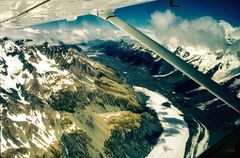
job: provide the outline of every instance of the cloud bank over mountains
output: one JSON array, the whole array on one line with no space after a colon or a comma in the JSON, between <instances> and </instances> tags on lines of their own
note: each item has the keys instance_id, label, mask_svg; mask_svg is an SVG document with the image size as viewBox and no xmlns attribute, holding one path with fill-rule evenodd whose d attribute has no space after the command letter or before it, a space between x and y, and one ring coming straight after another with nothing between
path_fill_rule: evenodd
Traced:
<instances>
[{"instance_id":1,"label":"cloud bank over mountains","mask_svg":"<svg viewBox=\"0 0 240 158\"><path fill-rule=\"evenodd\" d=\"M212 18L207 16L196 19L191 20L183 19L177 16L169 10L165 12L154 12L151 16L151 26L159 42L174 47L181 46L187 49L192 49L190 48L198 49L202 49L212 51L226 50L229 44L229 43L226 39L226 34L230 34L232 38L240 39L240 27L234 28L227 22L222 20L218 21Z\"/></svg>"},{"instance_id":2,"label":"cloud bank over mountains","mask_svg":"<svg viewBox=\"0 0 240 158\"><path fill-rule=\"evenodd\" d=\"M201 52L212 51L219 51L221 50L226 51L229 45L229 41L226 40L226 35L231 36L232 39L236 41L236 40L240 39L240 26L234 28L227 22L223 20L218 21L211 17L203 17L191 20L181 18L177 16L169 10L163 12L155 11L157 12L152 13L150 21L150 26L146 26L146 28L141 28L144 32L155 39L160 43L174 49L179 46L184 48L189 51L197 50ZM42 29L34 29L29 27L21 29L0 29L0 38L4 37L8 37L14 39L33 39L37 43L42 43L47 41L51 43L56 44L60 41L68 44L72 44L90 41L95 39L110 40L119 40L126 37L127 35L121 31L111 26L96 25L88 24L85 20L82 25L77 28L67 28L63 26L52 30Z\"/></svg>"},{"instance_id":3,"label":"cloud bank over mountains","mask_svg":"<svg viewBox=\"0 0 240 158\"><path fill-rule=\"evenodd\" d=\"M122 37L126 35L119 30L114 29L111 27L110 29L100 25L98 26L90 24L84 22L84 25L81 25L81 27L75 28L71 28L59 27L55 29L50 30L44 29L35 29L30 27L19 29L3 29L5 28L0 29L0 38L7 37L13 39L32 39L35 44L41 44L46 41L52 44L58 44L59 42L60 41L66 44L74 44L78 43L85 42L97 39L108 40L114 40L122 38Z\"/></svg>"}]
</instances>

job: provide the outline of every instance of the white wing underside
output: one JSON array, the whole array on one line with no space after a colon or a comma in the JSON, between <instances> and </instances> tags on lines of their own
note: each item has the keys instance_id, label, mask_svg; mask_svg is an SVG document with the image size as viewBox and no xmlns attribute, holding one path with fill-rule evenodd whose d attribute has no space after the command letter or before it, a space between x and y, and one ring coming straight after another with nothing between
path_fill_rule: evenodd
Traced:
<instances>
[{"instance_id":1,"label":"white wing underside","mask_svg":"<svg viewBox=\"0 0 240 158\"><path fill-rule=\"evenodd\" d=\"M0 27L21 27L38 24L53 21L66 19L67 20L75 20L79 16L90 14L97 10L106 10L119 8L132 5L153 1L154 0L0 0Z\"/></svg>"}]
</instances>

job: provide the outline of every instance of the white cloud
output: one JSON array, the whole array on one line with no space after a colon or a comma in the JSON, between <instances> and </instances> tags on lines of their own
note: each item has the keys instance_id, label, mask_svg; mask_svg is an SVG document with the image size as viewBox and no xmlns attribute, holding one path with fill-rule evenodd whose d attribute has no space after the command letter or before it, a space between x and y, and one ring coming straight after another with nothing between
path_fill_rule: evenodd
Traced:
<instances>
[{"instance_id":1,"label":"white cloud","mask_svg":"<svg viewBox=\"0 0 240 158\"><path fill-rule=\"evenodd\" d=\"M235 39L240 39L240 27L234 30L234 31L230 33L231 37Z\"/></svg>"},{"instance_id":2,"label":"white cloud","mask_svg":"<svg viewBox=\"0 0 240 158\"><path fill-rule=\"evenodd\" d=\"M72 30L71 32L74 36L75 35L83 37L86 37L87 31L86 29L74 29L76 30Z\"/></svg>"},{"instance_id":3,"label":"white cloud","mask_svg":"<svg viewBox=\"0 0 240 158\"><path fill-rule=\"evenodd\" d=\"M23 30L24 32L33 33L39 33L39 29L34 29L27 27L29 28L24 28Z\"/></svg>"},{"instance_id":4,"label":"white cloud","mask_svg":"<svg viewBox=\"0 0 240 158\"><path fill-rule=\"evenodd\" d=\"M96 39L109 40L115 40L120 39L127 35L119 30L115 30L113 27L109 26L105 26L101 25L99 26L88 24L85 20L79 27L73 28L68 28L65 26L61 26L57 28L52 30L40 29L36 29L28 27L27 28L19 29L7 29L1 28L0 31L0 38L7 37L14 39L32 39L35 44L42 44L42 43L47 41L52 44L58 44L58 41L61 41L67 44L73 44L78 43L85 42Z\"/></svg>"},{"instance_id":5,"label":"white cloud","mask_svg":"<svg viewBox=\"0 0 240 158\"><path fill-rule=\"evenodd\" d=\"M177 16L173 13L168 10L165 12L154 12L151 16L151 26L153 30L155 35L160 43L165 44L170 47L175 48L179 46L192 50L193 47L195 50L214 51L225 50L228 45L225 36L225 30L227 27L229 31L233 31L235 29L228 23L222 20L220 22L212 18L207 16L196 19L190 20L183 19ZM233 32L234 36L240 33L238 32Z\"/></svg>"}]
</instances>

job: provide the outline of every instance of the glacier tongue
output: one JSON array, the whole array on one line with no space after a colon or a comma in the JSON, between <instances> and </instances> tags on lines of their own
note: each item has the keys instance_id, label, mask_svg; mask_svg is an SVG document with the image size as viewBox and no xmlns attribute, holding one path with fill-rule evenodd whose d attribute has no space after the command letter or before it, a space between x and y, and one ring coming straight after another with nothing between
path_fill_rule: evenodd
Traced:
<instances>
[{"instance_id":1,"label":"glacier tongue","mask_svg":"<svg viewBox=\"0 0 240 158\"><path fill-rule=\"evenodd\" d=\"M156 92L151 91L145 88L134 86L134 90L137 92L140 92L150 97L148 101L147 102L147 107L148 107L155 110L158 115L158 118L160 122L163 127L163 131L156 145L148 155L147 157L150 158L160 158L158 157L167 158L173 157L178 158L183 158L184 156L186 144L189 136L188 126L184 119L182 115L182 112L172 105L169 106L171 107L166 107L161 104L168 101L168 99L164 97L160 94Z\"/></svg>"}]
</instances>

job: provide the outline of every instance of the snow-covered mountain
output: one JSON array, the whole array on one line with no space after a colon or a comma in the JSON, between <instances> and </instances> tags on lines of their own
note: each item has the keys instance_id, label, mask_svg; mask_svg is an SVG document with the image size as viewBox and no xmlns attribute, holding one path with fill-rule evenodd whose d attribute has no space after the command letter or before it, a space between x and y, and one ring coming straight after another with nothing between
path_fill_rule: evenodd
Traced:
<instances>
[{"instance_id":1,"label":"snow-covered mountain","mask_svg":"<svg viewBox=\"0 0 240 158\"><path fill-rule=\"evenodd\" d=\"M98 40L77 44L65 44L58 41L52 45L50 43L36 44L33 39L13 40L4 37L0 42L0 91L1 125L1 157L8 157L45 157L102 157L143 157L148 154L162 132L162 128L158 121L156 113L146 107L136 96L132 87L125 83L140 86L159 92L166 97L175 105L180 107L184 112L184 118L189 128L189 137L186 146L185 156L202 150L197 149L196 144L202 141L202 134L210 131L210 138L215 137L212 131L227 127L240 117L216 98L155 54L139 44L129 39L118 41L104 41ZM228 46L226 50L215 52L207 50L198 50L194 48L174 47L170 45L164 45L174 53L220 84L226 87L240 98L240 41L232 36L233 28L224 24ZM196 119L192 120L191 111ZM114 68L119 74L114 71L108 67ZM98 60L103 64L97 62L91 58ZM120 61L125 63L119 65Z\"/></svg>"},{"instance_id":2,"label":"snow-covered mountain","mask_svg":"<svg viewBox=\"0 0 240 158\"><path fill-rule=\"evenodd\" d=\"M4 38L0 40L0 91L1 125L1 157L90 157L143 156L148 153L160 134L162 129L158 121L155 113L141 105L132 88L121 81L114 71L96 62L84 55L79 47L62 45L58 46L51 46L48 42L41 45L28 45L26 40L16 41Z\"/></svg>"}]
</instances>

